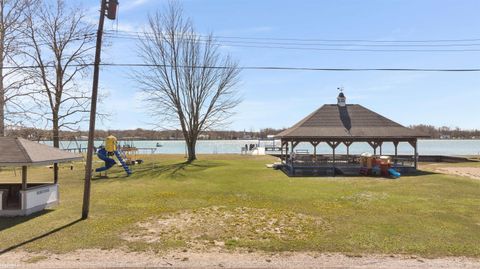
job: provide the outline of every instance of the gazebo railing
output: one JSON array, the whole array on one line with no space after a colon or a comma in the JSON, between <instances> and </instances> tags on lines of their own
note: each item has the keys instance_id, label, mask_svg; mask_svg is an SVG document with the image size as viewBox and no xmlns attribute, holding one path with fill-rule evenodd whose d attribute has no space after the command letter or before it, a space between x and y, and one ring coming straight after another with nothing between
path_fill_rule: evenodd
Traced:
<instances>
[{"instance_id":1,"label":"gazebo railing","mask_svg":"<svg viewBox=\"0 0 480 269\"><path fill-rule=\"evenodd\" d=\"M284 160L285 163L290 165L308 167L322 166L331 165L360 165L360 155L336 155L334 161L333 155L316 155L316 156L309 154L296 154L292 156L287 156ZM414 157L392 157L392 166L405 167L414 167Z\"/></svg>"}]
</instances>

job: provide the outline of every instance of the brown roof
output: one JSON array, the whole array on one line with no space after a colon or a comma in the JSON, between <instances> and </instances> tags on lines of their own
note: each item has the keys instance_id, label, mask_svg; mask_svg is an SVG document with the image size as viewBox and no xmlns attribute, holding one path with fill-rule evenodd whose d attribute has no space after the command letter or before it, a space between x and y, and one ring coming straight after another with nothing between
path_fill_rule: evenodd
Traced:
<instances>
[{"instance_id":1,"label":"brown roof","mask_svg":"<svg viewBox=\"0 0 480 269\"><path fill-rule=\"evenodd\" d=\"M316 139L321 138L370 139L407 139L412 138L427 137L427 135L405 127L366 108L360 105L354 104L349 104L343 107L335 104L329 104L321 107L290 128L285 130L276 136L280 138L307 138Z\"/></svg>"},{"instance_id":2,"label":"brown roof","mask_svg":"<svg viewBox=\"0 0 480 269\"><path fill-rule=\"evenodd\" d=\"M0 137L0 166L16 166L40 164L47 164L65 162L77 160L81 160L82 156L75 154L49 146L20 138L6 137Z\"/></svg>"}]
</instances>

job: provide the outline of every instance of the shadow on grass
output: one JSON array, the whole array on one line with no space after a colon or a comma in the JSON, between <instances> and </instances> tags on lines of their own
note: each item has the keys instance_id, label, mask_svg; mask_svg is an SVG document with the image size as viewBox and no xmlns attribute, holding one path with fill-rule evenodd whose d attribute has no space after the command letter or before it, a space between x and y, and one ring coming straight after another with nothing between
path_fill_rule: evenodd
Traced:
<instances>
[{"instance_id":1,"label":"shadow on grass","mask_svg":"<svg viewBox=\"0 0 480 269\"><path fill-rule=\"evenodd\" d=\"M205 164L194 161L192 162L187 161L185 162L171 164L161 165L157 163L146 164L141 167L135 169L134 172L135 177L140 176L138 177L151 176L156 176L167 175L173 178L179 178L185 176L186 169L192 169L192 172L198 172L206 170L210 168L218 167L223 166L223 164L210 162Z\"/></svg>"},{"instance_id":2,"label":"shadow on grass","mask_svg":"<svg viewBox=\"0 0 480 269\"><path fill-rule=\"evenodd\" d=\"M390 177L369 175L365 176L360 174L345 174L340 171L342 170L336 169L336 175L326 175L326 172L313 173L315 172L311 171L297 172L293 174L286 169L283 168L278 170L282 171L286 176L291 177L309 177L330 178L334 177L351 178L357 178L359 177L367 179L370 178L374 179L382 178L389 179L393 179ZM423 170L417 170L416 172L412 172L404 174L401 174L401 177L413 177L433 175L441 174L433 171Z\"/></svg>"},{"instance_id":3,"label":"shadow on grass","mask_svg":"<svg viewBox=\"0 0 480 269\"><path fill-rule=\"evenodd\" d=\"M23 223L27 222L32 219L42 216L54 211L55 210L49 209L45 209L45 210L38 212L32 214L28 216L10 217L4 217L0 218L0 232L7 229Z\"/></svg>"},{"instance_id":4,"label":"shadow on grass","mask_svg":"<svg viewBox=\"0 0 480 269\"><path fill-rule=\"evenodd\" d=\"M72 226L83 220L80 218L64 225L47 232L35 237L19 243L1 250L0 251L0 256L11 251L12 251L25 245L36 241L56 233L62 230ZM19 220L17 221L22 222L23 222L27 221L32 218L40 216L37 214L36 216L35 214L28 217L23 218L18 218ZM1 227L3 228L3 224L2 226Z\"/></svg>"},{"instance_id":5,"label":"shadow on grass","mask_svg":"<svg viewBox=\"0 0 480 269\"><path fill-rule=\"evenodd\" d=\"M440 174L440 173L432 171L424 170L418 170L414 173L410 174L406 174L406 176L423 176L432 175L436 175Z\"/></svg>"}]
</instances>

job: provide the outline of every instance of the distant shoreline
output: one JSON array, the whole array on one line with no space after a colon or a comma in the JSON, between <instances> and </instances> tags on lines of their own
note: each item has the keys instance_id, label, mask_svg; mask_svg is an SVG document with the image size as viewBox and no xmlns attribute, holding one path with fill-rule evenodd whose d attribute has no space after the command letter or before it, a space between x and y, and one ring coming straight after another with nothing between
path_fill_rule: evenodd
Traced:
<instances>
[{"instance_id":1,"label":"distant shoreline","mask_svg":"<svg viewBox=\"0 0 480 269\"><path fill-rule=\"evenodd\" d=\"M260 141L273 141L272 139L262 138L246 138L244 139L198 139L198 141ZM186 141L183 139L156 139L144 138L132 139L118 138L118 140L123 141L156 141L160 142L171 141ZM428 138L420 138L417 140L432 141L474 141L478 140L480 143L480 138L476 138L472 139L471 138L453 139ZM87 139L76 139L76 141L81 141L86 143ZM52 140L38 140L41 142L52 142ZM98 138L94 140L97 141L103 141L103 138ZM61 139L60 141L75 141L71 139L72 140ZM278 141L280 139L274 139Z\"/></svg>"}]
</instances>

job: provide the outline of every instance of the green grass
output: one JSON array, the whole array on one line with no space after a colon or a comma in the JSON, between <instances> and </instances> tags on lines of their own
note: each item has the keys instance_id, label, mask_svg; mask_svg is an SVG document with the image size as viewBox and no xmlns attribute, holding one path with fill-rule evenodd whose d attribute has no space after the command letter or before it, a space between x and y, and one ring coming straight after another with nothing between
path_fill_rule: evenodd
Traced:
<instances>
[{"instance_id":1,"label":"green grass","mask_svg":"<svg viewBox=\"0 0 480 269\"><path fill-rule=\"evenodd\" d=\"M406 177L396 180L354 177L344 178L289 178L281 172L266 168L265 164L274 161L269 157L218 155L200 156L200 160L190 164L182 163L182 156L146 156L146 163L134 168L134 174L127 179L120 168L114 168L108 179L94 180L92 187L91 216L88 220L75 222L80 217L83 187L83 172L81 163L72 170L61 168L60 192L61 204L53 209L31 217L0 219L0 250L16 246L27 251L69 252L78 249L98 248L103 249L121 248L136 251L151 250L160 251L172 248L193 248L204 249L222 242L223 248L274 251L309 251L359 253L394 253L415 254L429 257L442 256L463 256L480 257L480 181L466 178L432 173ZM37 181L45 181L51 176L51 169L40 167L31 170L29 176ZM21 180L9 169L0 172L0 181ZM175 222L168 226L157 224L159 220ZM157 227L157 232L150 232L147 227Z\"/></svg>"}]
</instances>

